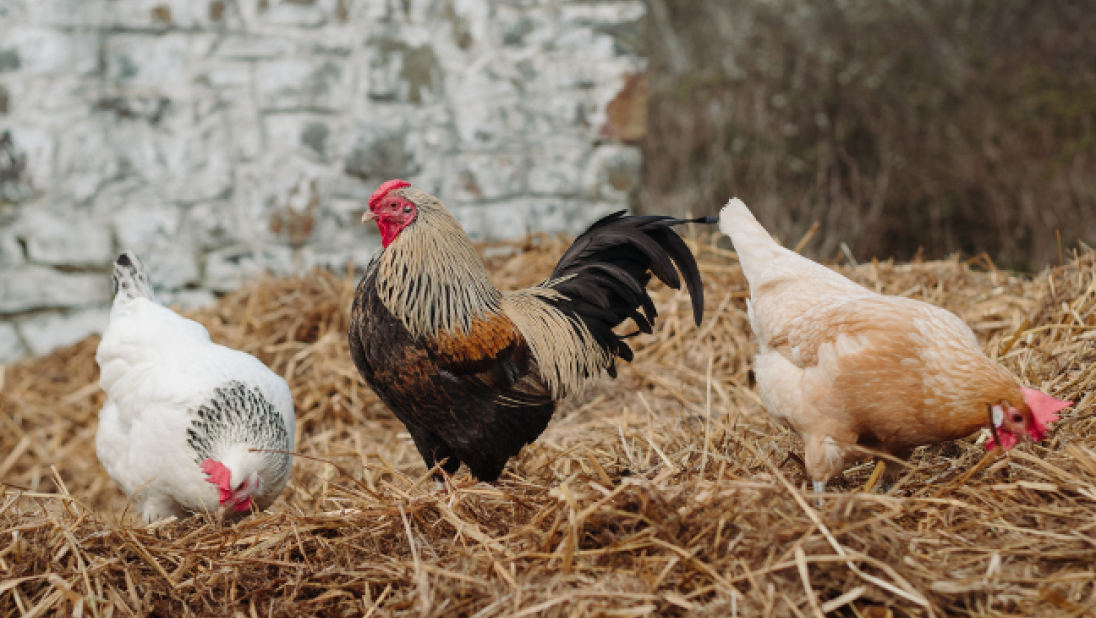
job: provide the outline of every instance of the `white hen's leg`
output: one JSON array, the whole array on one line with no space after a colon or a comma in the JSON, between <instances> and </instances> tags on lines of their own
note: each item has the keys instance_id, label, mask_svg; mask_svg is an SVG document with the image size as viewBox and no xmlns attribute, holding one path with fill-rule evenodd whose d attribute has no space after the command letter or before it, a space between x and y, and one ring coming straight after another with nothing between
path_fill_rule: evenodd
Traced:
<instances>
[{"instance_id":1,"label":"white hen's leg","mask_svg":"<svg viewBox=\"0 0 1096 618\"><path fill-rule=\"evenodd\" d=\"M186 513L177 502L169 497L161 495L147 497L140 507L142 521L146 524L172 516L175 516L180 519L186 516Z\"/></svg>"}]
</instances>

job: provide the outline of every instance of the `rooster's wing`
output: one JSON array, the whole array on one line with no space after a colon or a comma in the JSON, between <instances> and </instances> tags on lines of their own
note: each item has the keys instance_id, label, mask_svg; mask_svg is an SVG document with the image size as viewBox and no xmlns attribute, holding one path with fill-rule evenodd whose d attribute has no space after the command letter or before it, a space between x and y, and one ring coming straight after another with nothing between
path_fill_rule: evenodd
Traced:
<instances>
[{"instance_id":1,"label":"rooster's wing","mask_svg":"<svg viewBox=\"0 0 1096 618\"><path fill-rule=\"evenodd\" d=\"M523 336L506 315L498 314L475 322L468 333L414 338L401 321L392 315L372 290L371 276L362 280L354 305L349 341L353 361L369 385L407 427L419 451L429 466L446 460L443 469L453 474L463 461L480 481L496 480L508 460L544 431L554 411L554 402L539 373L537 365Z\"/></svg>"}]
</instances>

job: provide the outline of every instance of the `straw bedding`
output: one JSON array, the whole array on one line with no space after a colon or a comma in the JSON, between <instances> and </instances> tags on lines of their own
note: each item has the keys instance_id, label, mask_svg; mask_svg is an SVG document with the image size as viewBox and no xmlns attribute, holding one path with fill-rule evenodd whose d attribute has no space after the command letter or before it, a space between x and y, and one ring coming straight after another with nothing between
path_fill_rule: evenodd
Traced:
<instances>
[{"instance_id":1,"label":"straw bedding","mask_svg":"<svg viewBox=\"0 0 1096 618\"><path fill-rule=\"evenodd\" d=\"M1032 279L997 271L987 262L874 263L840 269L867 287L935 302L963 316L994 355L1027 383L1080 404L1066 412L1045 443L987 456L981 436L920 450L890 495L864 491L874 469L867 463L849 470L818 503L794 454L803 448L790 433L770 423L750 384L751 341L744 307L748 289L731 252L694 236L707 292L707 316L701 328L692 325L686 296L661 287L656 293L661 315L655 335L639 338L636 361L563 406L542 438L512 462L497 485L476 484L462 471L445 491L436 491L404 429L358 379L344 340L353 280L318 271L305 277L261 282L194 314L219 342L254 353L290 381L298 411L297 457L291 483L273 508L233 523L205 515L141 527L94 456L95 417L104 397L97 385L96 337L54 354L5 368L0 400L0 616L82 615L87 616L617 616L1092 616L1096 602L1096 434L1091 383L1096 375L1096 253L1080 253L1067 265ZM525 242L487 247L489 268L501 288L529 285L548 272L566 246L562 239L535 237Z\"/></svg>"}]
</instances>

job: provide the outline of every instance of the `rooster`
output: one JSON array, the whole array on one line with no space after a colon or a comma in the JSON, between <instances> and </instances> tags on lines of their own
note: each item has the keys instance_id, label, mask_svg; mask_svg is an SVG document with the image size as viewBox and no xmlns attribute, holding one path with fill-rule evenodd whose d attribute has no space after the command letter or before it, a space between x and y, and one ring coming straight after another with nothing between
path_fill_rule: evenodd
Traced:
<instances>
[{"instance_id":1,"label":"rooster","mask_svg":"<svg viewBox=\"0 0 1096 618\"><path fill-rule=\"evenodd\" d=\"M229 514L245 513L254 505L262 510L274 501L285 486L291 469L295 424L294 408L288 384L251 355L212 343L206 328L167 309L159 302L147 280L144 267L133 253L126 251L115 260L113 275L115 297L108 327L96 352L101 387L107 394L96 437L97 457L120 488L132 499L145 523L189 511L212 512L223 506Z\"/></svg>"},{"instance_id":2,"label":"rooster","mask_svg":"<svg viewBox=\"0 0 1096 618\"><path fill-rule=\"evenodd\" d=\"M1057 412L1072 405L1021 385L1009 372L984 354L969 327L953 313L921 301L874 293L825 267L778 245L740 200L734 198L720 211L720 230L731 238L750 288L748 316L759 346L754 369L759 394L770 414L793 429L805 441L805 466L818 492L860 452L859 446L906 460L916 447L962 438L986 426L994 435L986 447L1010 449L1021 440L1042 440ZM893 471L887 470L886 481L894 480Z\"/></svg>"},{"instance_id":3,"label":"rooster","mask_svg":"<svg viewBox=\"0 0 1096 618\"><path fill-rule=\"evenodd\" d=\"M545 282L529 289L502 293L494 287L470 239L438 199L396 179L383 184L372 196L362 222L376 221L384 246L368 267L356 291L348 337L352 357L362 377L405 425L428 469L438 465L452 476L464 462L478 480L492 482L498 478L508 460L543 433L559 400L577 393L604 369L615 378L615 359L633 360L632 348L613 329L630 317L642 332L650 333L657 311L645 288L652 273L672 289L680 288L679 268L690 294L696 324L702 320L703 294L698 267L687 245L670 227L689 222L715 222L715 218L686 221L663 216L625 216L619 212L600 219L574 241Z\"/></svg>"}]
</instances>

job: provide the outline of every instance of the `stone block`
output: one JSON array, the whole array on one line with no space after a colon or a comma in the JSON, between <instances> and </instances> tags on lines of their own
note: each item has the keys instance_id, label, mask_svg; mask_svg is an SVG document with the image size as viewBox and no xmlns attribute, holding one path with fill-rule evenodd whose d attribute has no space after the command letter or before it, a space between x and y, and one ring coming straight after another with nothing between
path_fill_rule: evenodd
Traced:
<instances>
[{"instance_id":1,"label":"stone block","mask_svg":"<svg viewBox=\"0 0 1096 618\"><path fill-rule=\"evenodd\" d=\"M599 199L626 203L631 195L638 187L641 178L642 164L642 152L638 147L621 145L604 145L597 148L592 156L583 185L586 194Z\"/></svg>"},{"instance_id":2,"label":"stone block","mask_svg":"<svg viewBox=\"0 0 1096 618\"><path fill-rule=\"evenodd\" d=\"M364 64L366 89L370 99L377 101L394 101L416 103L439 101L442 95L443 72L433 46L428 43L415 44L389 37L383 37L378 39L367 41L366 58Z\"/></svg>"},{"instance_id":3,"label":"stone block","mask_svg":"<svg viewBox=\"0 0 1096 618\"><path fill-rule=\"evenodd\" d=\"M133 34L115 34L108 37L105 45L106 81L109 91L113 96L164 97L170 99L182 99L195 94L190 81L191 57L191 36L180 33L168 33L163 35Z\"/></svg>"},{"instance_id":4,"label":"stone block","mask_svg":"<svg viewBox=\"0 0 1096 618\"><path fill-rule=\"evenodd\" d=\"M27 20L33 24L61 27L86 27L90 24L99 24L102 20L102 16L108 12L108 0L27 0L25 7Z\"/></svg>"},{"instance_id":5,"label":"stone block","mask_svg":"<svg viewBox=\"0 0 1096 618\"><path fill-rule=\"evenodd\" d=\"M420 169L414 146L414 136L406 125L380 125L370 124L358 126L349 155L344 162L343 171L352 176L366 180L384 180L415 175Z\"/></svg>"},{"instance_id":6,"label":"stone block","mask_svg":"<svg viewBox=\"0 0 1096 618\"><path fill-rule=\"evenodd\" d=\"M228 35L218 43L214 50L215 57L232 60L267 60L286 55L292 52L294 48L294 42L281 37L270 37L239 35Z\"/></svg>"},{"instance_id":7,"label":"stone block","mask_svg":"<svg viewBox=\"0 0 1096 618\"><path fill-rule=\"evenodd\" d=\"M272 111L309 110L316 111L337 111L348 107L352 90L351 72L345 61L328 57L313 59L290 59L259 63L256 72L256 91L262 109Z\"/></svg>"},{"instance_id":8,"label":"stone block","mask_svg":"<svg viewBox=\"0 0 1096 618\"><path fill-rule=\"evenodd\" d=\"M235 156L245 160L251 160L261 155L264 151L263 119L249 87L239 89L227 89L222 92L222 99L227 122L231 136L232 152Z\"/></svg>"},{"instance_id":9,"label":"stone block","mask_svg":"<svg viewBox=\"0 0 1096 618\"><path fill-rule=\"evenodd\" d=\"M159 206L131 206L116 214L112 220L119 248L123 250L130 249L138 252L148 249L169 246L179 237L182 223L182 213L180 207L168 205Z\"/></svg>"},{"instance_id":10,"label":"stone block","mask_svg":"<svg viewBox=\"0 0 1096 618\"><path fill-rule=\"evenodd\" d=\"M98 67L98 55L99 35L87 33L67 33L48 28L30 27L9 28L0 39L0 73L13 72L34 75L56 74L81 75L94 72Z\"/></svg>"},{"instance_id":11,"label":"stone block","mask_svg":"<svg viewBox=\"0 0 1096 618\"><path fill-rule=\"evenodd\" d=\"M368 265L380 247L379 234L369 242L364 242L357 246L334 250L314 249L308 259L309 267L317 267L326 269L338 275L345 275L351 267L355 273L360 275Z\"/></svg>"},{"instance_id":12,"label":"stone block","mask_svg":"<svg viewBox=\"0 0 1096 618\"><path fill-rule=\"evenodd\" d=\"M27 210L18 224L30 260L36 263L67 266L94 266L108 264L113 256L111 235L106 225L75 215L63 216L58 213Z\"/></svg>"},{"instance_id":13,"label":"stone block","mask_svg":"<svg viewBox=\"0 0 1096 618\"><path fill-rule=\"evenodd\" d=\"M471 206L457 206L450 209L469 235L476 241L492 241L518 238L530 232L561 233L575 235L582 232L592 223L601 217L624 208L621 204L561 198L535 197L521 197L490 204Z\"/></svg>"},{"instance_id":14,"label":"stone block","mask_svg":"<svg viewBox=\"0 0 1096 618\"><path fill-rule=\"evenodd\" d=\"M293 250L287 247L272 245L264 246L241 246L223 249L210 253L207 257L203 285L216 292L230 292L246 282L267 274L284 275L297 271Z\"/></svg>"},{"instance_id":15,"label":"stone block","mask_svg":"<svg viewBox=\"0 0 1096 618\"><path fill-rule=\"evenodd\" d=\"M57 74L45 78L23 79L10 79L0 85L0 112L0 117L7 115L29 119L66 118L87 115L88 102L97 99L101 90L100 79L94 75L79 75ZM24 126L32 121L24 120Z\"/></svg>"},{"instance_id":16,"label":"stone block","mask_svg":"<svg viewBox=\"0 0 1096 618\"><path fill-rule=\"evenodd\" d=\"M227 89L238 88L242 89L249 88L253 81L253 74L251 63L236 61L209 61L204 63L201 73L201 79L210 86L221 92Z\"/></svg>"},{"instance_id":17,"label":"stone block","mask_svg":"<svg viewBox=\"0 0 1096 618\"><path fill-rule=\"evenodd\" d=\"M0 364L13 362L21 358L27 354L27 350L15 326L8 322L0 322Z\"/></svg>"},{"instance_id":18,"label":"stone block","mask_svg":"<svg viewBox=\"0 0 1096 618\"><path fill-rule=\"evenodd\" d=\"M96 156L107 160L106 154L116 155L119 175L132 176L156 188L160 199L166 201L195 202L222 197L230 193L233 181L231 136L227 115L212 101L172 103L155 123L121 117L109 124L110 150Z\"/></svg>"},{"instance_id":19,"label":"stone block","mask_svg":"<svg viewBox=\"0 0 1096 618\"><path fill-rule=\"evenodd\" d=\"M310 28L316 28L323 25L328 19L323 8L316 3L290 2L274 0L274 4L261 13L261 19L262 23L275 26Z\"/></svg>"},{"instance_id":20,"label":"stone block","mask_svg":"<svg viewBox=\"0 0 1096 618\"><path fill-rule=\"evenodd\" d=\"M44 266L26 265L0 270L0 314L21 312L39 308L68 308L107 304L110 299L110 279L106 274L63 273Z\"/></svg>"},{"instance_id":21,"label":"stone block","mask_svg":"<svg viewBox=\"0 0 1096 618\"><path fill-rule=\"evenodd\" d=\"M325 198L321 190L320 178L332 171L299 158L266 160L242 168L239 175L235 201L239 220L249 222L241 230L241 235L245 240L285 244L294 247L300 247L312 242L318 214Z\"/></svg>"},{"instance_id":22,"label":"stone block","mask_svg":"<svg viewBox=\"0 0 1096 618\"><path fill-rule=\"evenodd\" d=\"M236 242L237 238L236 225L232 204L225 202L211 202L194 205L189 211L187 217L197 245L201 250L208 250L220 248Z\"/></svg>"},{"instance_id":23,"label":"stone block","mask_svg":"<svg viewBox=\"0 0 1096 618\"><path fill-rule=\"evenodd\" d=\"M81 203L93 197L102 186L119 175L121 166L116 149L108 137L108 128L105 123L91 118L72 123L58 137L56 162L58 183L53 190L76 203Z\"/></svg>"},{"instance_id":24,"label":"stone block","mask_svg":"<svg viewBox=\"0 0 1096 618\"><path fill-rule=\"evenodd\" d=\"M217 296L209 290L201 289L180 289L182 290L166 291L157 293L159 299L166 306L178 311L184 311L208 306L216 302Z\"/></svg>"},{"instance_id":25,"label":"stone block","mask_svg":"<svg viewBox=\"0 0 1096 618\"><path fill-rule=\"evenodd\" d=\"M568 3L560 8L560 17L565 21L577 25L593 25L602 26L641 21L646 16L646 6L642 0L622 0L620 1L607 1L588 3Z\"/></svg>"},{"instance_id":26,"label":"stone block","mask_svg":"<svg viewBox=\"0 0 1096 618\"><path fill-rule=\"evenodd\" d=\"M581 181L586 161L586 150L580 146L570 150L552 153L536 153L531 157L528 175L528 191L534 195L573 196L578 194L582 187Z\"/></svg>"},{"instance_id":27,"label":"stone block","mask_svg":"<svg viewBox=\"0 0 1096 618\"><path fill-rule=\"evenodd\" d=\"M484 151L515 143L519 136L530 136L528 117L518 106L518 99L512 99L477 101L463 101L454 108L454 122L459 140L459 147L472 151Z\"/></svg>"},{"instance_id":28,"label":"stone block","mask_svg":"<svg viewBox=\"0 0 1096 618\"><path fill-rule=\"evenodd\" d=\"M55 349L76 344L92 334L102 334L109 324L109 310L105 308L94 308L62 313L47 313L20 320L18 327L23 339L33 355L37 356L47 354Z\"/></svg>"},{"instance_id":29,"label":"stone block","mask_svg":"<svg viewBox=\"0 0 1096 618\"><path fill-rule=\"evenodd\" d=\"M154 30L183 29L211 29L222 28L228 25L232 15L227 9L230 0L111 0L108 18L109 23L113 28L126 29Z\"/></svg>"},{"instance_id":30,"label":"stone block","mask_svg":"<svg viewBox=\"0 0 1096 618\"><path fill-rule=\"evenodd\" d=\"M525 191L525 175L528 163L524 155L502 154L466 154L454 157L446 175L442 198L444 202L463 203L489 201L515 196Z\"/></svg>"},{"instance_id":31,"label":"stone block","mask_svg":"<svg viewBox=\"0 0 1096 618\"><path fill-rule=\"evenodd\" d=\"M315 255L351 255L360 256L362 251L369 253L379 245L379 236L375 224L362 224L360 218L367 206L365 199L351 199L330 197L322 202L315 218L315 224L308 247ZM362 262L354 261L360 266Z\"/></svg>"},{"instance_id":32,"label":"stone block","mask_svg":"<svg viewBox=\"0 0 1096 618\"><path fill-rule=\"evenodd\" d=\"M8 267L22 265L25 261L24 250L22 245L18 242L16 230L12 228L0 228L0 266Z\"/></svg>"},{"instance_id":33,"label":"stone block","mask_svg":"<svg viewBox=\"0 0 1096 618\"><path fill-rule=\"evenodd\" d=\"M14 126L9 129L0 124L0 202L16 203L28 199L41 190L50 187L54 177L54 162L55 142L48 131L37 127L27 126Z\"/></svg>"},{"instance_id":34,"label":"stone block","mask_svg":"<svg viewBox=\"0 0 1096 618\"><path fill-rule=\"evenodd\" d=\"M180 208L169 206L140 209L130 208L116 215L114 219L115 234L120 248L134 250L146 266L150 282L157 291L178 290L198 282L200 278L196 251L188 235L183 230Z\"/></svg>"},{"instance_id":35,"label":"stone block","mask_svg":"<svg viewBox=\"0 0 1096 618\"><path fill-rule=\"evenodd\" d=\"M336 150L336 141L341 141L341 136L334 134L338 131L333 129L333 123L330 117L317 114L272 114L263 119L268 147L271 151L288 154L299 154L315 161L326 161Z\"/></svg>"}]
</instances>

